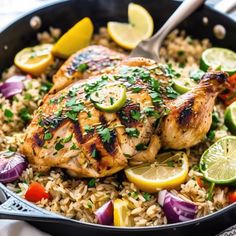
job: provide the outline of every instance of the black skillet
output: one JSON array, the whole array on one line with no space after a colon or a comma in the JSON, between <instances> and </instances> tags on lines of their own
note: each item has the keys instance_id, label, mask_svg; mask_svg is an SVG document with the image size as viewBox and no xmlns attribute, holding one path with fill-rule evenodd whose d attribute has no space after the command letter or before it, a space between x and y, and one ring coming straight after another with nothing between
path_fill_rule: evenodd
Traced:
<instances>
[{"instance_id":1,"label":"black skillet","mask_svg":"<svg viewBox=\"0 0 236 236\"><path fill-rule=\"evenodd\" d=\"M4 186L0 183L0 219L18 219L27 221L44 231L56 235L95 235L99 236L114 235L146 235L165 236L169 235L178 236L201 235L214 235L218 233L222 230L236 223L236 203L210 215L190 221L182 223L151 227L127 228L119 228L86 223L69 219L44 210L18 197ZM58 27L64 31L68 29L75 23L83 17L87 16L91 17L95 25L96 31L100 26L105 26L107 21L127 21L127 5L132 0L74 0L70 1L60 2L35 11L23 17L1 32L0 37L0 71L2 71L13 63L13 59L16 53L21 49L37 43L36 38L37 32L30 27L29 22L32 16L38 15L42 20L42 26L38 31L48 30L49 26ZM214 46L220 46L229 48L236 51L236 23L228 17L204 5L178 27L186 30L189 35L198 38L209 38ZM181 2L168 0L133 0L132 2L139 3L149 10L155 21L155 31L161 26L178 6ZM222 40L218 40L214 35L212 29L217 24L222 24L226 30L226 37ZM203 24L203 17L208 16L208 25Z\"/></svg>"}]
</instances>

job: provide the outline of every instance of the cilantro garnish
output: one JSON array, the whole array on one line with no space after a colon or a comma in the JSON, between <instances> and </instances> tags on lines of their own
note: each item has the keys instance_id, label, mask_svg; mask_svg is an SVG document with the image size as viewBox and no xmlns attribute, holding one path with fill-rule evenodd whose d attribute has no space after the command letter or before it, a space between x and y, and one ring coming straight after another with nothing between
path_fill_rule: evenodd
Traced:
<instances>
[{"instance_id":1,"label":"cilantro garnish","mask_svg":"<svg viewBox=\"0 0 236 236\"><path fill-rule=\"evenodd\" d=\"M55 148L57 151L61 150L64 146L62 143L58 142L57 144L56 142Z\"/></svg>"},{"instance_id":2,"label":"cilantro garnish","mask_svg":"<svg viewBox=\"0 0 236 236\"><path fill-rule=\"evenodd\" d=\"M140 112L135 110L131 110L131 117L135 120L140 120L141 117L141 113Z\"/></svg>"},{"instance_id":3,"label":"cilantro garnish","mask_svg":"<svg viewBox=\"0 0 236 236\"><path fill-rule=\"evenodd\" d=\"M96 181L96 180L97 179L93 178L89 180L88 185L89 188L95 187Z\"/></svg>"},{"instance_id":4,"label":"cilantro garnish","mask_svg":"<svg viewBox=\"0 0 236 236\"><path fill-rule=\"evenodd\" d=\"M108 128L98 127L98 132L102 139L102 143L103 142L109 143L111 139L111 137L110 130Z\"/></svg>"},{"instance_id":5,"label":"cilantro garnish","mask_svg":"<svg viewBox=\"0 0 236 236\"><path fill-rule=\"evenodd\" d=\"M138 138L140 133L138 130L139 129L133 128L126 128L125 130L128 135L128 136L133 137L134 137Z\"/></svg>"},{"instance_id":6,"label":"cilantro garnish","mask_svg":"<svg viewBox=\"0 0 236 236\"><path fill-rule=\"evenodd\" d=\"M15 115L14 114L11 110L7 109L5 109L4 114L7 118L11 118Z\"/></svg>"},{"instance_id":7,"label":"cilantro garnish","mask_svg":"<svg viewBox=\"0 0 236 236\"><path fill-rule=\"evenodd\" d=\"M44 140L50 140L52 138L52 134L49 132L48 132L44 134Z\"/></svg>"},{"instance_id":8,"label":"cilantro garnish","mask_svg":"<svg viewBox=\"0 0 236 236\"><path fill-rule=\"evenodd\" d=\"M23 121L27 122L31 120L32 118L32 117L27 108L25 108L27 107L23 108L19 111L19 115Z\"/></svg>"},{"instance_id":9,"label":"cilantro garnish","mask_svg":"<svg viewBox=\"0 0 236 236\"><path fill-rule=\"evenodd\" d=\"M83 73L84 72L89 68L88 64L84 63L83 63L81 64L77 67L77 69L78 71Z\"/></svg>"}]
</instances>

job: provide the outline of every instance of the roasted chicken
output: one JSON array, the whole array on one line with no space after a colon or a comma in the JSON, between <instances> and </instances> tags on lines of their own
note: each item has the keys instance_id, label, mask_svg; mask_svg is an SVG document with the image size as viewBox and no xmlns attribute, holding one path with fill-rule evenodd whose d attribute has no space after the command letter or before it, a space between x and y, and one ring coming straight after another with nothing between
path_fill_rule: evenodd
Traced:
<instances>
[{"instance_id":1,"label":"roasted chicken","mask_svg":"<svg viewBox=\"0 0 236 236\"><path fill-rule=\"evenodd\" d=\"M25 141L21 148L22 153L26 155L30 163L42 170L48 170L52 167L58 167L65 168L71 175L79 177L101 177L110 175L126 167L129 163L136 164L144 162L153 162L161 146L176 149L180 149L192 146L200 142L209 130L211 123L211 114L216 96L222 89L227 79L227 75L222 72L214 72L206 73L197 87L185 94L180 96L173 90L170 69L167 65L160 65L151 60L142 58L130 58L118 64L115 69L101 73L97 71L95 76L91 77L87 80L81 80L73 83L56 93L47 96L43 104L37 111L31 123L27 129ZM126 104L116 112L105 112L96 108L91 98L91 94L108 84L121 84L126 86ZM60 85L58 77L55 83L59 83L58 89L68 84L65 80ZM69 62L67 62L58 73L64 74L63 70Z\"/></svg>"},{"instance_id":2,"label":"roasted chicken","mask_svg":"<svg viewBox=\"0 0 236 236\"><path fill-rule=\"evenodd\" d=\"M53 82L54 84L50 92L52 94L53 94L69 85L74 82L78 80L82 80L90 77L91 76L98 75L106 72L108 73L112 71L125 57L123 54L113 51L112 50L102 46L93 45L79 51L73 55L67 60L53 77Z\"/></svg>"}]
</instances>

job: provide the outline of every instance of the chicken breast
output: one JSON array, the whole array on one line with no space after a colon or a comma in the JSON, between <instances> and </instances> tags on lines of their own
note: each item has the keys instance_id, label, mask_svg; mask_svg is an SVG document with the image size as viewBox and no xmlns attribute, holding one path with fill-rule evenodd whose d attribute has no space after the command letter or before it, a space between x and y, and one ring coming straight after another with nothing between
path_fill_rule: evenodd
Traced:
<instances>
[{"instance_id":1,"label":"chicken breast","mask_svg":"<svg viewBox=\"0 0 236 236\"><path fill-rule=\"evenodd\" d=\"M50 91L51 94L53 94L69 85L75 81L85 79L91 76L98 75L107 72L111 72L121 61L121 60L125 59L125 55L111 50L103 46L93 45L79 51L71 56L61 67L58 71L53 77L53 81L54 85Z\"/></svg>"},{"instance_id":2,"label":"chicken breast","mask_svg":"<svg viewBox=\"0 0 236 236\"><path fill-rule=\"evenodd\" d=\"M173 90L170 69L167 65L160 65L151 60L140 58L132 58L124 61L110 74L105 74L90 78L85 81L78 81L53 95L49 95L45 100L43 105L38 110L26 131L26 137L24 143L21 147L21 152L26 155L30 163L43 170L47 170L53 167L65 168L71 175L79 177L101 177L110 175L124 168L130 163L137 164L141 162L153 162L161 145L171 147L176 140L174 137L181 132L186 132L190 129L191 136L186 135L180 144L182 148L195 144L208 132L215 97L222 87L226 80L226 75L221 72L206 74L199 86L188 94L180 96ZM116 112L105 112L98 109L90 98L91 94L100 90L103 86L108 84L117 85L123 84L126 88L126 101L124 106ZM191 104L196 113L187 120L191 125L181 123L182 117L188 110L184 104ZM200 104L204 105L208 108L200 112ZM167 126L171 119L173 123L173 130ZM198 127L192 125L198 118ZM161 136L162 145L157 134ZM207 125L203 124L207 119ZM201 129L202 124L206 126ZM211 102L207 101L211 98Z\"/></svg>"}]
</instances>

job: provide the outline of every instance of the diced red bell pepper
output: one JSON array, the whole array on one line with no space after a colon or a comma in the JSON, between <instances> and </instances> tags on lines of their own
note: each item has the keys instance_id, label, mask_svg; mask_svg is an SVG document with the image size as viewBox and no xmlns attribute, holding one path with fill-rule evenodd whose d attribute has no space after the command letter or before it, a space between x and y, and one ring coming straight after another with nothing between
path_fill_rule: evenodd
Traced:
<instances>
[{"instance_id":1,"label":"diced red bell pepper","mask_svg":"<svg viewBox=\"0 0 236 236\"><path fill-rule=\"evenodd\" d=\"M228 193L228 199L230 203L232 203L236 202L236 190L234 191L232 191Z\"/></svg>"},{"instance_id":2,"label":"diced red bell pepper","mask_svg":"<svg viewBox=\"0 0 236 236\"><path fill-rule=\"evenodd\" d=\"M29 187L28 188L28 189L25 194L25 199L32 202L37 202L43 199L43 198L45 199L49 199L49 193L47 193L44 187L44 186L37 182L32 182L34 183L31 183Z\"/></svg>"}]
</instances>

